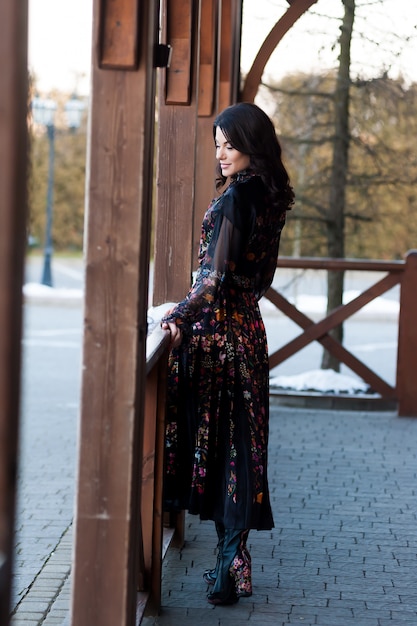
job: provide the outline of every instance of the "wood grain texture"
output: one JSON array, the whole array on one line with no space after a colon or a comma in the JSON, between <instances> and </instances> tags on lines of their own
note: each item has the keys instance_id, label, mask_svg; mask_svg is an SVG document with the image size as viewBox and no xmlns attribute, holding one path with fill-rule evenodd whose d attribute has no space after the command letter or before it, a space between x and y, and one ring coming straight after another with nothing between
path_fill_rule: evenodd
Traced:
<instances>
[{"instance_id":1,"label":"wood grain texture","mask_svg":"<svg viewBox=\"0 0 417 626\"><path fill-rule=\"evenodd\" d=\"M72 626L115 626L129 626L136 622L140 515L143 425L146 381L146 328L152 197L155 100L155 74L152 51L157 38L158 5L151 0L144 3L138 43L141 47L140 62L137 71L102 71L96 62L93 68L89 139L87 219L85 262L85 286L83 361L77 495L75 523L75 555L73 571ZM99 0L94 1L94 40L96 45L100 38L99 15Z\"/></svg>"},{"instance_id":2,"label":"wood grain texture","mask_svg":"<svg viewBox=\"0 0 417 626\"><path fill-rule=\"evenodd\" d=\"M191 88L193 57L193 49L195 54L193 31L194 15L194 7L195 3L191 0L167 0L167 21L166 25L167 31L166 40L168 44L172 46L172 51L170 67L166 72L166 89L165 100L166 104L178 104L189 105L191 100Z\"/></svg>"},{"instance_id":3,"label":"wood grain texture","mask_svg":"<svg viewBox=\"0 0 417 626\"><path fill-rule=\"evenodd\" d=\"M417 299L417 250L411 250L406 256L406 264L401 287L399 328L398 345L397 388L399 403L398 412L400 416L410 416L417 417L417 387L416 382L417 360L417 325L416 321Z\"/></svg>"},{"instance_id":4,"label":"wood grain texture","mask_svg":"<svg viewBox=\"0 0 417 626\"><path fill-rule=\"evenodd\" d=\"M218 22L217 17L217 0L205 0L201 6L201 23L199 65L199 82L198 105L198 116L212 116L215 99L215 87L217 47L217 26Z\"/></svg>"},{"instance_id":5,"label":"wood grain texture","mask_svg":"<svg viewBox=\"0 0 417 626\"><path fill-rule=\"evenodd\" d=\"M136 69L138 61L138 37L139 15L139 0L101 0L99 7L100 12L99 17L100 22L99 65L102 68L119 69Z\"/></svg>"},{"instance_id":6,"label":"wood grain texture","mask_svg":"<svg viewBox=\"0 0 417 626\"><path fill-rule=\"evenodd\" d=\"M177 302L185 296L191 284L192 272L197 264L193 253L194 203L196 179L195 163L197 140L197 94L196 90L198 70L197 60L198 56L199 39L196 35L192 40L192 75L189 106L169 104L165 100L167 73L159 73L159 97L157 146L158 145L156 181L156 205L155 228L157 235L154 248L154 272L153 305L157 305L167 302ZM194 13L193 30L198 33L198 14ZM165 14L162 21L167 25L169 16ZM172 3L168 2L165 6L167 12ZM166 32L162 30L163 40Z\"/></svg>"}]
</instances>

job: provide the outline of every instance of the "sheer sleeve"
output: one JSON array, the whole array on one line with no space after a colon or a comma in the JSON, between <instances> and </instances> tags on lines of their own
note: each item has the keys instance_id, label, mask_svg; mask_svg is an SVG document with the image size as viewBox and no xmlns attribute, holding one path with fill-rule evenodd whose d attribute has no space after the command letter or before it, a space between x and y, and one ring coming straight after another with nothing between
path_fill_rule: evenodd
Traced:
<instances>
[{"instance_id":1,"label":"sheer sleeve","mask_svg":"<svg viewBox=\"0 0 417 626\"><path fill-rule=\"evenodd\" d=\"M198 322L211 307L216 298L220 284L227 279L228 272L233 271L241 254L244 243L244 239L241 229L235 224L221 211L216 218L210 243L200 265L194 284L184 300L179 303L163 321L174 321L178 326L189 325Z\"/></svg>"}]
</instances>

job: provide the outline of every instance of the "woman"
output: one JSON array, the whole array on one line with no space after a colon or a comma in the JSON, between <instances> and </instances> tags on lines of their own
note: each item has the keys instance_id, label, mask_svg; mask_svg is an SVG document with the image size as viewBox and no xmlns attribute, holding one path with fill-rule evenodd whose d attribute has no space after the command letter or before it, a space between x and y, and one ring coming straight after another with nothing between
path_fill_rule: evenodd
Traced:
<instances>
[{"instance_id":1,"label":"woman","mask_svg":"<svg viewBox=\"0 0 417 626\"><path fill-rule=\"evenodd\" d=\"M269 413L269 374L267 341L258 303L272 282L277 262L279 241L287 210L292 207L294 196L287 172L281 160L281 150L271 119L258 107L250 102L229 106L215 119L213 129L219 178L217 188L227 188L210 205L203 220L197 277L188 295L163 318L162 327L171 331L167 412L166 465L165 502L170 510L188 509L190 513L215 521L218 538L218 555L216 567L205 571L203 577L213 588L207 599L211 604L231 604L252 593L250 559L245 543L250 529L267 530L273 527L267 476L267 456Z\"/></svg>"}]
</instances>

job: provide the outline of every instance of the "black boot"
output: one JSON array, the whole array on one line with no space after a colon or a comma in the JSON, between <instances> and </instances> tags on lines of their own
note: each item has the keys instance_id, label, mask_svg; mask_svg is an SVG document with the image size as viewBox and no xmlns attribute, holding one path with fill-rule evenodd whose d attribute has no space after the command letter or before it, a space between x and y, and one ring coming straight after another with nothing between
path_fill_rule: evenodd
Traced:
<instances>
[{"instance_id":1,"label":"black boot","mask_svg":"<svg viewBox=\"0 0 417 626\"><path fill-rule=\"evenodd\" d=\"M215 605L228 605L236 603L239 599L236 593L234 579L229 571L234 558L238 550L240 542L242 530L226 529L225 532L222 552L222 556L218 565L216 581L212 592L207 595L208 602Z\"/></svg>"},{"instance_id":2,"label":"black boot","mask_svg":"<svg viewBox=\"0 0 417 626\"><path fill-rule=\"evenodd\" d=\"M213 569L209 569L205 570L203 574L203 578L206 583L210 585L214 585L216 581L222 557L222 553L225 534L225 530L223 524L219 522L215 522L218 539L217 550L217 556L216 567Z\"/></svg>"}]
</instances>

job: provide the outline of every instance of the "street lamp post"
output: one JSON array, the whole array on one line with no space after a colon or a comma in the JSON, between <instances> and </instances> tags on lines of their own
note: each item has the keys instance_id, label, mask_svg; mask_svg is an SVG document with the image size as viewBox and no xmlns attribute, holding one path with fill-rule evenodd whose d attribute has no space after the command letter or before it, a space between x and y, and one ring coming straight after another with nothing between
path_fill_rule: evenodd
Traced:
<instances>
[{"instance_id":1,"label":"street lamp post","mask_svg":"<svg viewBox=\"0 0 417 626\"><path fill-rule=\"evenodd\" d=\"M43 285L52 286L52 280L51 263L53 247L52 246L52 222L53 200L54 172L54 164L55 148L54 144L55 134L55 126L54 122L56 107L55 101L48 99L42 99L36 96L32 103L32 109L34 120L37 123L46 126L49 148L48 175L47 193L46 214L46 224L44 254L44 262L41 282Z\"/></svg>"},{"instance_id":2,"label":"street lamp post","mask_svg":"<svg viewBox=\"0 0 417 626\"><path fill-rule=\"evenodd\" d=\"M48 178L47 190L46 221L44 255L44 260L41 283L48 286L52 287L52 275L51 264L53 248L52 239L53 194L54 180L55 136L55 125L54 121L57 104L52 100L35 97L32 102L32 107L33 117L35 122L46 127L49 147ZM74 95L72 96L65 106L66 117L68 126L71 132L75 132L80 126L85 104Z\"/></svg>"}]
</instances>

